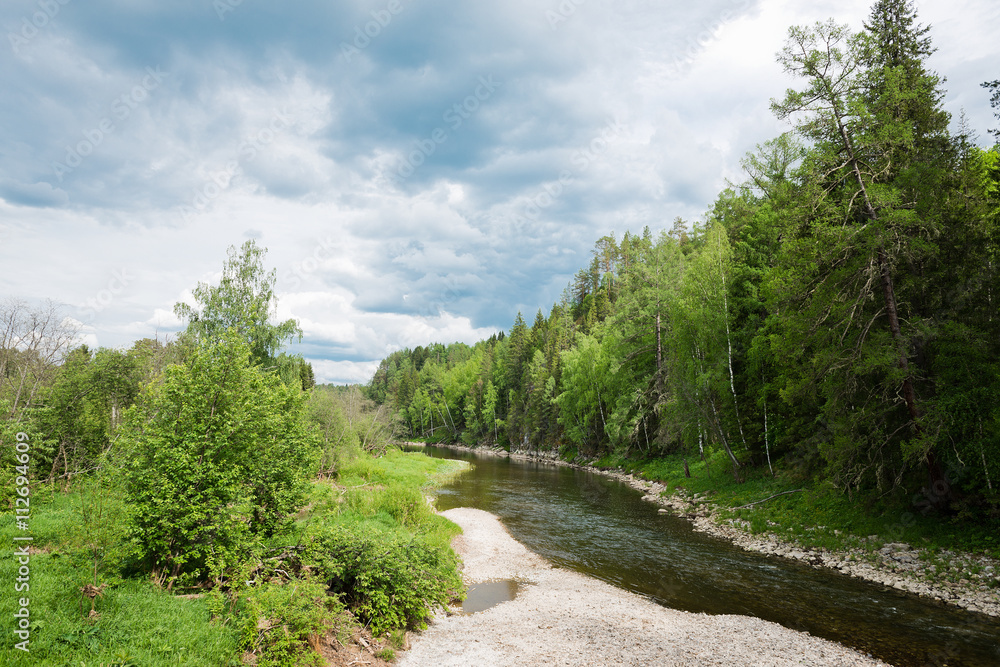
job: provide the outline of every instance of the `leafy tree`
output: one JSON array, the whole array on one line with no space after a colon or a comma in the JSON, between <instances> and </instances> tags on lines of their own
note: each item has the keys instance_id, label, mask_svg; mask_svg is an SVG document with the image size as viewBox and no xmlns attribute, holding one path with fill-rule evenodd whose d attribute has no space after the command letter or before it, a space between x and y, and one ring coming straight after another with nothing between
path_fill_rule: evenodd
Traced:
<instances>
[{"instance_id":1,"label":"leafy tree","mask_svg":"<svg viewBox=\"0 0 1000 667\"><path fill-rule=\"evenodd\" d=\"M167 367L162 384L153 385L130 412L122 439L123 482L133 510L130 531L137 552L144 563L172 579L184 574L199 579L211 571L217 574L242 559L264 538L279 530L302 501L307 476L313 472L317 441L302 419L304 395L251 363L249 344L233 332L224 332L216 340L205 340L185 364Z\"/></svg>"},{"instance_id":2,"label":"leafy tree","mask_svg":"<svg viewBox=\"0 0 1000 667\"><path fill-rule=\"evenodd\" d=\"M608 318L599 333L603 345L618 363L616 400L609 420L616 444L627 450L633 446L648 451L654 441L666 446L669 435L661 430L661 411L667 396L667 368L664 362L664 349L669 344L670 326L668 306L680 277L683 260L677 240L662 233L655 243L648 234L643 237L631 237L626 233L631 257L630 266L622 272L614 313Z\"/></svg>"},{"instance_id":3,"label":"leafy tree","mask_svg":"<svg viewBox=\"0 0 1000 667\"><path fill-rule=\"evenodd\" d=\"M252 362L257 365L273 364L274 356L283 345L297 336L301 339L302 331L294 319L271 325L270 320L276 311L276 297L274 293L277 271L264 272L263 259L266 250L257 246L251 238L237 251L234 245L230 247L220 283L215 287L200 282L193 292L197 307L181 302L174 305L174 312L178 317L188 322L187 334L195 339L220 340L226 331L232 329L249 344Z\"/></svg>"},{"instance_id":4,"label":"leafy tree","mask_svg":"<svg viewBox=\"0 0 1000 667\"><path fill-rule=\"evenodd\" d=\"M101 455L109 449L127 408L134 403L139 394L143 379L139 359L132 354L110 349L100 349L93 355L85 345L71 351L45 392L42 404L34 412L33 421L42 438L55 453L51 461L50 479L60 478L68 482L74 476L94 470L100 465Z\"/></svg>"},{"instance_id":5,"label":"leafy tree","mask_svg":"<svg viewBox=\"0 0 1000 667\"><path fill-rule=\"evenodd\" d=\"M934 51L929 34L930 27L917 24L917 12L911 0L877 0L865 25L867 45L860 57L865 69L865 98L882 131L880 151L886 155L880 165L883 171L882 180L892 180L909 169L948 160L951 156L948 132L949 114L941 107L944 97L940 77L926 69L924 63Z\"/></svg>"},{"instance_id":6,"label":"leafy tree","mask_svg":"<svg viewBox=\"0 0 1000 667\"><path fill-rule=\"evenodd\" d=\"M560 410L559 422L572 442L587 453L596 453L606 438L607 415L610 402L614 397L609 393L607 384L612 374L612 361L595 338L581 332L577 337L576 346L562 354L563 380L563 391L554 399Z\"/></svg>"},{"instance_id":7,"label":"leafy tree","mask_svg":"<svg viewBox=\"0 0 1000 667\"><path fill-rule=\"evenodd\" d=\"M668 359L671 401L665 408L675 429L688 433L694 432L700 441L706 436L721 444L732 464L734 477L739 479L739 470L742 465L733 450L734 443L743 441L740 417L733 390L732 351L727 285L731 249L724 228L719 224L714 224L699 242L698 251L688 254L677 294L670 302L669 319L673 330Z\"/></svg>"},{"instance_id":8,"label":"leafy tree","mask_svg":"<svg viewBox=\"0 0 1000 667\"><path fill-rule=\"evenodd\" d=\"M274 365L279 376L287 386L301 387L304 392L315 386L315 378L312 366L300 355L292 355L282 352L274 360Z\"/></svg>"}]
</instances>

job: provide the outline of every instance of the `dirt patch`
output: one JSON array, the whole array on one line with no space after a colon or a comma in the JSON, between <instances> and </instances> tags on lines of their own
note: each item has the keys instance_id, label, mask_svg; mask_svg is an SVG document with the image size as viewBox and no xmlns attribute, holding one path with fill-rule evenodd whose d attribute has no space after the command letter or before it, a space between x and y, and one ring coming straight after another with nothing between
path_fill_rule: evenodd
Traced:
<instances>
[{"instance_id":1,"label":"dirt patch","mask_svg":"<svg viewBox=\"0 0 1000 667\"><path fill-rule=\"evenodd\" d=\"M464 561L463 575L467 583L511 579L524 583L515 599L475 614L439 613L426 631L414 636L411 650L402 655L399 666L493 665L816 665L863 666L887 664L840 645L752 617L732 615L712 616L666 609L645 598L575 572L554 567L513 539L494 515L470 508L458 508L442 513L465 531L452 544Z\"/></svg>"},{"instance_id":2,"label":"dirt patch","mask_svg":"<svg viewBox=\"0 0 1000 667\"><path fill-rule=\"evenodd\" d=\"M390 663L376 656L385 646L386 642L375 641L367 630L356 631L348 639L338 637L330 633L321 641L317 641L313 648L322 655L328 667L343 667L365 665L376 667L389 667Z\"/></svg>"}]
</instances>

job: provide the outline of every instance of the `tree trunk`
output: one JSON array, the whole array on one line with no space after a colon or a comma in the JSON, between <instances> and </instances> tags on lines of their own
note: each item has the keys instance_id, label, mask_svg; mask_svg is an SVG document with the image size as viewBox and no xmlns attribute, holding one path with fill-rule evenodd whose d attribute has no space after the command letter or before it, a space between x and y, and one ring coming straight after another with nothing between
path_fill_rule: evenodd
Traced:
<instances>
[{"instance_id":1,"label":"tree trunk","mask_svg":"<svg viewBox=\"0 0 1000 667\"><path fill-rule=\"evenodd\" d=\"M730 459L733 466L733 473L734 479L737 483L741 482L739 471L740 465L738 460L733 453L730 447L721 423L714 403L714 399L710 398L709 401L712 409L715 422L721 441L726 452Z\"/></svg>"},{"instance_id":2,"label":"tree trunk","mask_svg":"<svg viewBox=\"0 0 1000 667\"><path fill-rule=\"evenodd\" d=\"M771 462L769 447L769 437L768 418L766 399L765 395L764 402L764 427L765 447L769 469L772 478L775 476Z\"/></svg>"},{"instance_id":3,"label":"tree trunk","mask_svg":"<svg viewBox=\"0 0 1000 667\"><path fill-rule=\"evenodd\" d=\"M745 450L749 450L745 437L739 413L737 393L735 387L732 355L732 347L729 323L728 298L725 278L724 267L720 265L720 274L721 278L724 302L724 313L727 342L727 357L731 392L733 399L735 416L737 424Z\"/></svg>"}]
</instances>

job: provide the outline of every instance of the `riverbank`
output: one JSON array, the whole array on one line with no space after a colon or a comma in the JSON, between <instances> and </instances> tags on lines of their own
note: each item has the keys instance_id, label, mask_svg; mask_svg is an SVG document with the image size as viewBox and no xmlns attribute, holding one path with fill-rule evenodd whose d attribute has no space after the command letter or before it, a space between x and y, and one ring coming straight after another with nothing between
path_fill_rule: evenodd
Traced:
<instances>
[{"instance_id":1,"label":"riverbank","mask_svg":"<svg viewBox=\"0 0 1000 667\"><path fill-rule=\"evenodd\" d=\"M427 630L413 637L411 646L398 663L401 667L425 665L740 665L811 665L870 666L887 664L840 645L752 617L732 615L713 616L668 609L638 595L575 572L554 567L513 539L494 515L470 508L455 508L441 514L464 529L462 535L454 539L453 546L464 562L463 577L467 584L511 579L520 583L518 597L481 612L466 615L456 610L437 614Z\"/></svg>"},{"instance_id":2,"label":"riverbank","mask_svg":"<svg viewBox=\"0 0 1000 667\"><path fill-rule=\"evenodd\" d=\"M745 549L809 564L814 567L832 569L847 575L975 612L1000 618L1000 561L976 555L918 548L904 542L873 535L856 540L857 544L846 549L801 543L771 530L753 532L750 522L731 508L713 501L708 495L693 494L617 470L602 469L590 464L571 463L559 459L556 452L509 452L498 449L449 446L460 450L524 460L532 460L590 470L616 479L644 493L644 500L657 504L665 511L689 519L696 530L724 538ZM822 526L808 526L804 529L812 535L826 529ZM848 541L835 538L834 543Z\"/></svg>"}]
</instances>

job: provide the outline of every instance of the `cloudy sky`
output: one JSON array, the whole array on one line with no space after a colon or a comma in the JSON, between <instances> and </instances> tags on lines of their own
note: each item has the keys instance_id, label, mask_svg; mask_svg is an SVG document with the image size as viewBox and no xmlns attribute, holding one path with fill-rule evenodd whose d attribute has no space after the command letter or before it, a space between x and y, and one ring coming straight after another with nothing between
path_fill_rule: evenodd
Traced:
<instances>
[{"instance_id":1,"label":"cloudy sky","mask_svg":"<svg viewBox=\"0 0 1000 667\"><path fill-rule=\"evenodd\" d=\"M81 324L84 340L92 346L123 346L145 336L169 337L181 327L171 309L201 281L216 283L228 248L252 237L268 249L266 264L278 271L279 317L297 317L306 335L293 349L312 361L321 382L366 382L380 359L395 349L437 342L474 341L510 326L517 312L548 311L601 235L670 227L674 217L697 220L728 181L742 181L739 160L748 150L788 128L771 117L767 104L791 85L774 61L789 26L833 18L858 28L868 12L868 1L714 0L698 3L655 0L512 0L479 3L432 0L305 0L290 4L264 0L4 0L0 14L0 205L0 298L53 299ZM917 5L938 49L930 65L948 79L946 107L956 119L962 108L983 140L995 124L981 81L1000 77L1000 5L993 0L923 0Z\"/></svg>"}]
</instances>

